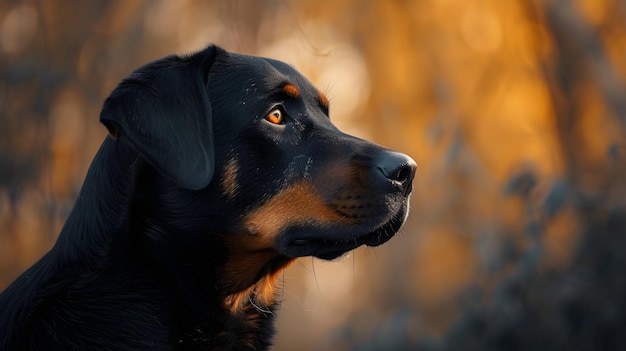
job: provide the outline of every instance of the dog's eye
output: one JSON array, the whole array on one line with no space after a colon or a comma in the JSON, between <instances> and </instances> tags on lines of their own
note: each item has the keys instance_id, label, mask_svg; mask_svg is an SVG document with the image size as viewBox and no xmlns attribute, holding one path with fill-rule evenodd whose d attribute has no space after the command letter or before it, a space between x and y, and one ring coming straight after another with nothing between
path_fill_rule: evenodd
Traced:
<instances>
[{"instance_id":1,"label":"dog's eye","mask_svg":"<svg viewBox=\"0 0 626 351\"><path fill-rule=\"evenodd\" d=\"M271 111L265 118L265 119L271 123L276 124L284 124L284 118L283 113L280 109L276 108Z\"/></svg>"}]
</instances>

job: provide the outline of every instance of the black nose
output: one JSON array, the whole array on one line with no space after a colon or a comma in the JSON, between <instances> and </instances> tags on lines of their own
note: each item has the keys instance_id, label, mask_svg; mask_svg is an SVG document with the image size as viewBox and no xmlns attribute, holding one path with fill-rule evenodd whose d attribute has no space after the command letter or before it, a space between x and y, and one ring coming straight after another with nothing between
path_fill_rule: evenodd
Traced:
<instances>
[{"instance_id":1,"label":"black nose","mask_svg":"<svg viewBox=\"0 0 626 351\"><path fill-rule=\"evenodd\" d=\"M390 180L395 184L399 185L403 189L404 194L408 195L412 189L412 183L417 167L415 161L407 155L401 153L388 151L384 153L377 159L376 164L378 168L386 178Z\"/></svg>"}]
</instances>

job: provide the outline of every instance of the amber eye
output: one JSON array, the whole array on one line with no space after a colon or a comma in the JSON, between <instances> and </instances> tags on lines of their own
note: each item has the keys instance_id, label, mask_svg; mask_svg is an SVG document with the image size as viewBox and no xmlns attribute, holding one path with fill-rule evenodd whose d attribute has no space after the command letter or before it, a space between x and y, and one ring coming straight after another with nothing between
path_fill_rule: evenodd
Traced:
<instances>
[{"instance_id":1,"label":"amber eye","mask_svg":"<svg viewBox=\"0 0 626 351\"><path fill-rule=\"evenodd\" d=\"M279 109L278 108L273 110L264 118L268 121L274 124L283 124L284 122L283 112Z\"/></svg>"}]
</instances>

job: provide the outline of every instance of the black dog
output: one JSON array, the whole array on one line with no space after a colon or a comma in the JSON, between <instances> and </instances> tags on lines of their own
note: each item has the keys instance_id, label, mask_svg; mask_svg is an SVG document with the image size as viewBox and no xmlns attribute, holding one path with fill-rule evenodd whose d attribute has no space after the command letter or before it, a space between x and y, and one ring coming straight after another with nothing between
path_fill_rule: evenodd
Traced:
<instances>
[{"instance_id":1,"label":"black dog","mask_svg":"<svg viewBox=\"0 0 626 351\"><path fill-rule=\"evenodd\" d=\"M74 350L267 349L271 341L276 300L274 294L277 274L297 257L309 255L331 260L361 245L376 246L388 241L405 222L416 164L409 157L340 132L329 120L328 100L292 67L274 60L229 53L213 45L191 56L168 56L138 69L120 84L105 102L100 119L110 132L93 161L77 201L53 249L0 294L0 350Z\"/></svg>"}]
</instances>

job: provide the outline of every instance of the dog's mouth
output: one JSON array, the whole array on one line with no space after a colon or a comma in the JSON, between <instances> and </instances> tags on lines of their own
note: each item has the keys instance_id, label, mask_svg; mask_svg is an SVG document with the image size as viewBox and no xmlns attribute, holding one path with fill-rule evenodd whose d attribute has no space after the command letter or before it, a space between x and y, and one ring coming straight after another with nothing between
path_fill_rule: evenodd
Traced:
<instances>
[{"instance_id":1,"label":"dog's mouth","mask_svg":"<svg viewBox=\"0 0 626 351\"><path fill-rule=\"evenodd\" d=\"M326 260L333 260L363 245L373 247L381 245L391 239L400 229L406 220L408 213L408 200L402 204L399 210L386 221L370 230L361 226L344 226L321 227L317 225L298 225L288 228L278 236L277 247L280 254L289 257L297 257L312 256Z\"/></svg>"}]
</instances>

